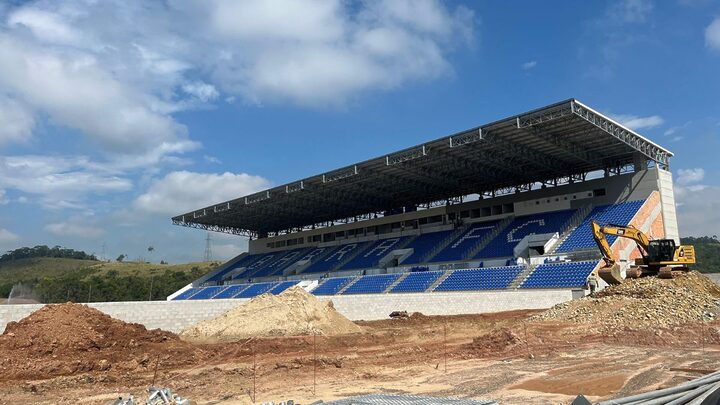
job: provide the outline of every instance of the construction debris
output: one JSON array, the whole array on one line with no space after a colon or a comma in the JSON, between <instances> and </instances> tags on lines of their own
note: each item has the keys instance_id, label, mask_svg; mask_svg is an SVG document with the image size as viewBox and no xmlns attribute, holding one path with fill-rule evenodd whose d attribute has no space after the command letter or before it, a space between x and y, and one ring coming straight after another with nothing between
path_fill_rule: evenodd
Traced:
<instances>
[{"instance_id":1,"label":"construction debris","mask_svg":"<svg viewBox=\"0 0 720 405\"><path fill-rule=\"evenodd\" d=\"M196 342L226 342L260 336L335 335L363 332L363 329L336 311L331 301L322 302L299 286L290 288L279 295L264 294L213 319L202 321L182 332L181 337L186 340Z\"/></svg>"},{"instance_id":2,"label":"construction debris","mask_svg":"<svg viewBox=\"0 0 720 405\"><path fill-rule=\"evenodd\" d=\"M194 405L195 403L174 393L168 388L164 388L148 387L148 397L144 405ZM131 395L127 398L120 398L111 403L110 405L139 405L141 404Z\"/></svg>"},{"instance_id":3,"label":"construction debris","mask_svg":"<svg viewBox=\"0 0 720 405\"><path fill-rule=\"evenodd\" d=\"M657 327L668 327L693 322L715 320L720 312L720 288L700 273L692 272L674 279L662 279L651 277L629 280L622 284L609 287L591 296L559 304L545 312L532 318L533 321L569 321L586 324L590 330L645 329Z\"/></svg>"},{"instance_id":4,"label":"construction debris","mask_svg":"<svg viewBox=\"0 0 720 405\"><path fill-rule=\"evenodd\" d=\"M410 316L407 311L394 311L390 313L389 316L392 319L406 319L410 317Z\"/></svg>"}]
</instances>

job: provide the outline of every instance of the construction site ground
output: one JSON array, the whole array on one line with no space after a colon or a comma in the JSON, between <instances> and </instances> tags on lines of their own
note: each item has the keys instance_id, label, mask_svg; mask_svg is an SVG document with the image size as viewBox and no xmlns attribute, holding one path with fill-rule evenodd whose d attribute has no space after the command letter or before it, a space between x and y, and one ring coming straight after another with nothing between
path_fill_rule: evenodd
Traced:
<instances>
[{"instance_id":1,"label":"construction site ground","mask_svg":"<svg viewBox=\"0 0 720 405\"><path fill-rule=\"evenodd\" d=\"M497 399L502 403L568 403L579 393L597 399L646 391L658 387L671 385L716 368L720 360L720 322L689 323L681 326L600 332L573 322L543 322L527 321L539 311L516 311L503 313L438 317L417 315L406 319L363 322L365 333L337 336L270 337L215 344L188 344L178 341L169 341L166 353L161 343L154 343L152 354L128 366L123 363L122 349L102 370L95 367L78 367L65 375L49 372L40 364L30 365L32 376L6 369L0 376L0 403L104 403L131 392L138 397L152 382L158 358L156 385L170 387L176 392L201 404L244 404L253 402L253 386L257 403L290 399L303 403L381 391L430 395ZM74 359L61 359L71 364Z\"/></svg>"}]
</instances>

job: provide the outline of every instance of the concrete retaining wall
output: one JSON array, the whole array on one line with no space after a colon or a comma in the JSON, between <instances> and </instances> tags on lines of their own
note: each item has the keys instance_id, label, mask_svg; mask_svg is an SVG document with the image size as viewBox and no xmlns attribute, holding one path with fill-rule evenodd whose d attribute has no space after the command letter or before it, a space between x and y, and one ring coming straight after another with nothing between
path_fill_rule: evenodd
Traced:
<instances>
[{"instance_id":1,"label":"concrete retaining wall","mask_svg":"<svg viewBox=\"0 0 720 405\"><path fill-rule=\"evenodd\" d=\"M427 315L447 315L494 312L521 309L537 309L548 308L558 303L567 301L582 293L569 290L509 290L499 291L448 293L384 294L320 297L321 300L332 300L336 309L352 320L367 320L386 319L391 311L420 312ZM149 329L159 328L177 333L198 321L215 317L247 301L246 299L226 300L166 301L98 303L89 303L90 306L121 320L145 325ZM43 304L30 304L26 305L0 305L0 331L4 330L7 322L20 320L43 306Z\"/></svg>"}]
</instances>

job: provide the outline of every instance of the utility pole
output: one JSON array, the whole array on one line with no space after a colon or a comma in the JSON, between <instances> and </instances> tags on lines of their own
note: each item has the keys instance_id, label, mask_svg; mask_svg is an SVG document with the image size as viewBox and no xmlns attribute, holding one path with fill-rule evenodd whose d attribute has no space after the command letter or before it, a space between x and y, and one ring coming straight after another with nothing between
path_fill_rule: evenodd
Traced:
<instances>
[{"instance_id":1,"label":"utility pole","mask_svg":"<svg viewBox=\"0 0 720 405\"><path fill-rule=\"evenodd\" d=\"M209 232L208 232L206 237L206 241L204 254L203 261L205 262L209 262L212 260L211 243L211 236Z\"/></svg>"},{"instance_id":2,"label":"utility pole","mask_svg":"<svg viewBox=\"0 0 720 405\"><path fill-rule=\"evenodd\" d=\"M106 255L106 244L107 243L103 242L102 247L102 260L105 261L107 260Z\"/></svg>"}]
</instances>

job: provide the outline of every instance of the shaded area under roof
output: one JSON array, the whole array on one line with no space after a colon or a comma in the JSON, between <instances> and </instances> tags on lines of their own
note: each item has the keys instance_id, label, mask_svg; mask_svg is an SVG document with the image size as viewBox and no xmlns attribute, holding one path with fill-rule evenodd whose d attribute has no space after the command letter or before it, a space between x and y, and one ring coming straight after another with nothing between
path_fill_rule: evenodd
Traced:
<instances>
[{"instance_id":1,"label":"shaded area under roof","mask_svg":"<svg viewBox=\"0 0 720 405\"><path fill-rule=\"evenodd\" d=\"M315 224L438 201L476 193L480 194L497 190L565 178L583 179L586 173L601 170L615 170L633 164L654 164L667 170L672 153L658 145L574 99L565 101L428 142L380 157L194 211L172 218L174 224L256 237L275 232L299 229Z\"/></svg>"}]
</instances>

